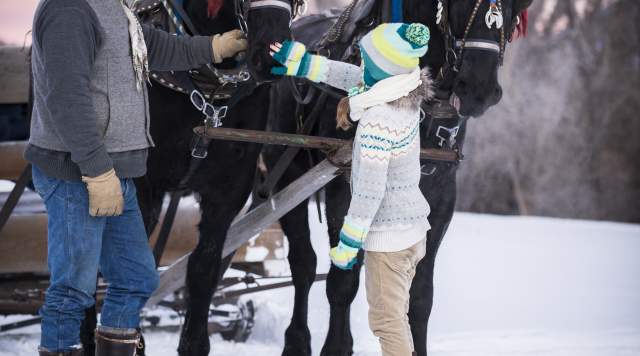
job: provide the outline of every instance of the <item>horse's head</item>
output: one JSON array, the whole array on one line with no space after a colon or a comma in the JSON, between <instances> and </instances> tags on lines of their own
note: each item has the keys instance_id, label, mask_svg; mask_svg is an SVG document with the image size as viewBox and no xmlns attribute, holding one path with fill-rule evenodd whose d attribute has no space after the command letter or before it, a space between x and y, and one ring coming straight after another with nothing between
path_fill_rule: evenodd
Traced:
<instances>
[{"instance_id":1,"label":"horse's head","mask_svg":"<svg viewBox=\"0 0 640 356\"><path fill-rule=\"evenodd\" d=\"M247 62L254 78L259 82L268 81L275 79L270 73L270 68L276 64L269 54L268 48L269 44L291 38L290 26L293 18L301 12L306 11L306 0L235 0L239 19L242 28L248 34L249 44L249 50L247 54Z\"/></svg>"},{"instance_id":2,"label":"horse's head","mask_svg":"<svg viewBox=\"0 0 640 356\"><path fill-rule=\"evenodd\" d=\"M498 68L502 64L505 48L517 28L522 31L526 22L526 16L522 16L524 10L531 4L533 0L441 0L442 9L439 14L442 18L440 25L450 45L447 49L446 63L444 67L444 83L452 93L452 103L462 116L480 116L490 107L498 103L502 96L502 89L498 81Z\"/></svg>"},{"instance_id":3,"label":"horse's head","mask_svg":"<svg viewBox=\"0 0 640 356\"><path fill-rule=\"evenodd\" d=\"M291 37L290 30L291 20L306 6L304 0L185 0L185 7L198 27L205 34L210 35L225 32L237 28L242 29L247 35L249 43L249 48L246 54L246 59L249 69L256 80L262 82L272 78L269 72L272 65L275 65L268 53L268 44L275 42L280 42Z\"/></svg>"}]
</instances>

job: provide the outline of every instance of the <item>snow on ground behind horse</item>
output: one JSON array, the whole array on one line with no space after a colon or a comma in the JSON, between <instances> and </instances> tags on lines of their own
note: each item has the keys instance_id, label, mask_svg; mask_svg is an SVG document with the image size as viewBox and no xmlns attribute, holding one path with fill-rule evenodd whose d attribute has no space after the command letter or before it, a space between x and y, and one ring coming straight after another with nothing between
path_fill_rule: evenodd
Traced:
<instances>
[{"instance_id":1,"label":"snow on ground behind horse","mask_svg":"<svg viewBox=\"0 0 640 356\"><path fill-rule=\"evenodd\" d=\"M457 213L443 242L436 265L436 294L430 330L430 354L437 356L485 355L606 356L640 355L640 258L640 225L541 218L510 217ZM243 344L226 343L217 336L212 337L213 354L241 356L280 355L283 336L291 314L293 288L286 288L249 296L257 305L256 326L248 342ZM354 334L356 356L379 355L377 341L368 329L366 299L361 288L352 308L352 326ZM323 283L315 283L310 294L310 324L314 356L320 351L328 325L328 308ZM33 355L39 336L37 326L0 335L0 355ZM315 206L311 206L312 241L318 255L318 273L327 272L329 266L326 227L318 223ZM179 334L166 332L146 333L149 356L175 355ZM4 323L13 318L0 318L0 323Z\"/></svg>"}]
</instances>

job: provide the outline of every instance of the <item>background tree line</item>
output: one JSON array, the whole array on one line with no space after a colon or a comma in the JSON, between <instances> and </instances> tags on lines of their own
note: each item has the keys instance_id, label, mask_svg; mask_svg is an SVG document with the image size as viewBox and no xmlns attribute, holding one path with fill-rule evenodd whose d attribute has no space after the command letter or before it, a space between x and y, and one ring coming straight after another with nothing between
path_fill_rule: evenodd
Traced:
<instances>
[{"instance_id":1,"label":"background tree line","mask_svg":"<svg viewBox=\"0 0 640 356\"><path fill-rule=\"evenodd\" d=\"M486 213L552 216L557 217L640 222L640 103L640 0L535 0L529 10L529 35L508 45L504 67L500 71L500 79L504 92L503 100L482 117L470 119L464 151L467 158L461 165L458 176L458 210ZM317 0L311 2L311 12L347 5L351 0Z\"/></svg>"},{"instance_id":2,"label":"background tree line","mask_svg":"<svg viewBox=\"0 0 640 356\"><path fill-rule=\"evenodd\" d=\"M640 2L633 0L606 1L600 0L569 1L535 0L530 11L530 32L528 37L509 46L505 65L500 74L505 94L501 102L483 116L470 121L465 149L467 157L459 172L458 210L489 213L533 215L640 222L640 121L638 117L640 108Z\"/></svg>"}]
</instances>

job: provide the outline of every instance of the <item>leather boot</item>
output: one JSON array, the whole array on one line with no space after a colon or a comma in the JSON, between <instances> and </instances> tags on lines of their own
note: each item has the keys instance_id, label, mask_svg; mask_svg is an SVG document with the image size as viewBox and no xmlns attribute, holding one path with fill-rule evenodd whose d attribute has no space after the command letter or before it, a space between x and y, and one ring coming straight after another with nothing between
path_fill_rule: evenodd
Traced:
<instances>
[{"instance_id":1,"label":"leather boot","mask_svg":"<svg viewBox=\"0 0 640 356\"><path fill-rule=\"evenodd\" d=\"M95 334L96 342L96 356L135 356L140 342L140 334L137 332L127 334L107 332L97 329Z\"/></svg>"},{"instance_id":2,"label":"leather boot","mask_svg":"<svg viewBox=\"0 0 640 356\"><path fill-rule=\"evenodd\" d=\"M40 356L83 356L83 349L81 348L70 351L64 352L52 352L45 349L40 348L38 349L39 355Z\"/></svg>"}]
</instances>

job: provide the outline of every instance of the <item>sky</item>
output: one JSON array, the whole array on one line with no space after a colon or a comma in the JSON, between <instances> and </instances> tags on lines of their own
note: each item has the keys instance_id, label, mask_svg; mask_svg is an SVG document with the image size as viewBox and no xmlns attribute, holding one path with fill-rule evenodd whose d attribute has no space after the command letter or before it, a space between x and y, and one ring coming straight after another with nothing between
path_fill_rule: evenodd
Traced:
<instances>
[{"instance_id":1,"label":"sky","mask_svg":"<svg viewBox=\"0 0 640 356\"><path fill-rule=\"evenodd\" d=\"M24 43L27 32L31 29L33 13L39 0L0 0L0 40L10 44L21 45Z\"/></svg>"}]
</instances>

